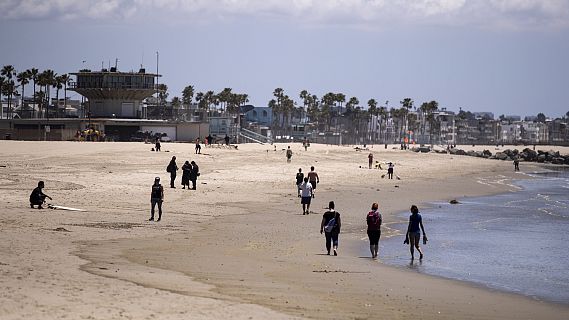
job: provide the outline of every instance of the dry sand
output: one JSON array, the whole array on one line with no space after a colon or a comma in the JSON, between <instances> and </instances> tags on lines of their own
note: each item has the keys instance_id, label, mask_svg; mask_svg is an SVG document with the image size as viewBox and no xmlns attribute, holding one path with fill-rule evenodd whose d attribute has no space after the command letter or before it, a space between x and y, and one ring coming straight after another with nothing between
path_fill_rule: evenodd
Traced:
<instances>
[{"instance_id":1,"label":"dry sand","mask_svg":"<svg viewBox=\"0 0 569 320\"><path fill-rule=\"evenodd\" d=\"M568 305L557 305L387 266L370 259L365 231L365 215L373 201L379 202L385 221L383 236L402 236L388 227L398 221L395 213L407 210L410 204L518 190L510 181L526 175L513 173L513 164L507 162L438 154L420 154L374 146L375 160L396 163L395 172L402 180L381 179L385 171L367 169L367 151L359 152L350 147L312 145L306 153L298 143L291 146L294 152L292 163L286 163L283 144L276 147L250 144L240 145L238 150L202 148L203 154L195 156L193 144L164 144L162 149L170 152L150 152L151 145L139 143L97 143L0 141L0 196L2 211L0 218L0 319L280 319L298 318L335 319L477 319L567 319ZM324 238L319 233L321 215L329 200L334 200L343 220L339 257L325 256ZM186 160L195 160L200 166L201 174L196 191L169 188L166 167L172 155L177 155L179 167ZM300 166L306 173L311 165L315 165L321 180L311 208L314 213L303 217L294 184L294 176ZM28 195L40 179L46 182L45 193L53 197L51 203L88 210L84 212L29 209ZM149 190L155 176L160 176L165 187L164 215L161 222L149 222ZM540 169L533 164L521 163L522 172ZM428 263L429 248L427 244L424 263Z\"/></svg>"}]
</instances>

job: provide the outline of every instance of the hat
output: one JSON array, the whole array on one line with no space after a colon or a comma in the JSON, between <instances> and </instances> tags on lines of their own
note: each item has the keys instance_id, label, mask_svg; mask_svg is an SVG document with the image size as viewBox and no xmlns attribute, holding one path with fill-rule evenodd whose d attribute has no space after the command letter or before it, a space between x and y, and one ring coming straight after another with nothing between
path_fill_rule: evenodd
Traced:
<instances>
[{"instance_id":1,"label":"hat","mask_svg":"<svg viewBox=\"0 0 569 320\"><path fill-rule=\"evenodd\" d=\"M155 177L155 181L160 181L160 177Z\"/></svg>"}]
</instances>

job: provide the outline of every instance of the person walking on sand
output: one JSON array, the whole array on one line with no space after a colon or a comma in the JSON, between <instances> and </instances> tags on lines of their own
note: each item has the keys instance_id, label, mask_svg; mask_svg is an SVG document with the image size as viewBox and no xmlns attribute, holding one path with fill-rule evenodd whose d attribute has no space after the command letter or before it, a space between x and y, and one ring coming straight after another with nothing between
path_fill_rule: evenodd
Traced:
<instances>
[{"instance_id":1,"label":"person walking on sand","mask_svg":"<svg viewBox=\"0 0 569 320\"><path fill-rule=\"evenodd\" d=\"M297 194L298 197L301 197L301 184L303 183L304 177L304 173L302 173L302 169L300 167L296 176Z\"/></svg>"},{"instance_id":2,"label":"person walking on sand","mask_svg":"<svg viewBox=\"0 0 569 320\"><path fill-rule=\"evenodd\" d=\"M158 219L155 221L159 221L161 220L162 210L162 205L164 197L163 187L160 183L160 178L156 177L152 186L151 197L151 216L149 220L150 221L154 221L155 207L157 204L158 206Z\"/></svg>"},{"instance_id":3,"label":"person walking on sand","mask_svg":"<svg viewBox=\"0 0 569 320\"><path fill-rule=\"evenodd\" d=\"M311 202L312 196L313 191L312 186L308 181L308 178L304 178L304 182L300 185L301 193L301 202L303 209L303 215L307 215L310 211L309 210Z\"/></svg>"},{"instance_id":4,"label":"person walking on sand","mask_svg":"<svg viewBox=\"0 0 569 320\"><path fill-rule=\"evenodd\" d=\"M391 162L389 162L388 165L388 179L393 179L394 168L394 164Z\"/></svg>"},{"instance_id":5,"label":"person walking on sand","mask_svg":"<svg viewBox=\"0 0 569 320\"><path fill-rule=\"evenodd\" d=\"M168 173L169 171L171 180L170 181L170 186L171 188L175 188L174 181L175 183L176 175L176 171L179 169L176 163L176 158L177 157L173 156L168 166L167 167L167 171Z\"/></svg>"},{"instance_id":6,"label":"person walking on sand","mask_svg":"<svg viewBox=\"0 0 569 320\"><path fill-rule=\"evenodd\" d=\"M52 199L51 197L43 193L42 189L45 187L44 181L39 181L37 187L33 189L32 193L30 195L29 199L30 203L30 207L33 209L34 205L38 205L38 209L43 209L42 205L44 204L46 198Z\"/></svg>"},{"instance_id":7,"label":"person walking on sand","mask_svg":"<svg viewBox=\"0 0 569 320\"><path fill-rule=\"evenodd\" d=\"M161 147L160 138L156 138L155 143L155 151L158 152L160 151Z\"/></svg>"},{"instance_id":8,"label":"person walking on sand","mask_svg":"<svg viewBox=\"0 0 569 320\"><path fill-rule=\"evenodd\" d=\"M328 210L323 215L320 228L321 235L324 232L326 240L326 244L327 254L330 255L330 251L332 246L334 256L337 256L338 243L341 226L341 222L340 213L335 210L335 204L333 200L329 202Z\"/></svg>"},{"instance_id":9,"label":"person walking on sand","mask_svg":"<svg viewBox=\"0 0 569 320\"><path fill-rule=\"evenodd\" d=\"M201 154L201 147L199 138L196 138L195 147L195 154Z\"/></svg>"},{"instance_id":10,"label":"person walking on sand","mask_svg":"<svg viewBox=\"0 0 569 320\"><path fill-rule=\"evenodd\" d=\"M189 184L190 178L190 174L192 167L189 162L190 161L185 161L185 162L181 169L182 169L183 174L182 175L182 183L181 181L183 188L181 189L185 189L187 187L188 191L190 189Z\"/></svg>"},{"instance_id":11,"label":"person walking on sand","mask_svg":"<svg viewBox=\"0 0 569 320\"><path fill-rule=\"evenodd\" d=\"M410 209L412 214L410 215L408 227L404 244L409 244L410 246L411 259L414 260L414 249L415 247L420 254L420 259L424 258L423 257L423 253L419 245L421 234L421 230L423 234L423 244L426 244L428 240L425 233L422 221L422 218L416 205L412 205Z\"/></svg>"},{"instance_id":12,"label":"person walking on sand","mask_svg":"<svg viewBox=\"0 0 569 320\"><path fill-rule=\"evenodd\" d=\"M313 192L312 194L312 198L314 198L314 195L316 187L319 182L319 177L315 170L314 166L311 166L311 170L308 174L307 176L311 185L312 185Z\"/></svg>"},{"instance_id":13,"label":"person walking on sand","mask_svg":"<svg viewBox=\"0 0 569 320\"><path fill-rule=\"evenodd\" d=\"M196 184L197 178L200 174L198 165L193 161L191 161L191 169L189 177L189 179L192 183L192 190L196 190Z\"/></svg>"},{"instance_id":14,"label":"person walking on sand","mask_svg":"<svg viewBox=\"0 0 569 320\"><path fill-rule=\"evenodd\" d=\"M368 156L368 161L369 169L372 169L373 161L373 153L370 152Z\"/></svg>"},{"instance_id":15,"label":"person walking on sand","mask_svg":"<svg viewBox=\"0 0 569 320\"><path fill-rule=\"evenodd\" d=\"M288 146L288 148L286 152L287 163L290 163L291 161L291 160L293 153L291 149L290 150L290 146Z\"/></svg>"},{"instance_id":16,"label":"person walking on sand","mask_svg":"<svg viewBox=\"0 0 569 320\"><path fill-rule=\"evenodd\" d=\"M228 135L226 134L224 138L225 143L228 147L229 145L230 139Z\"/></svg>"},{"instance_id":17,"label":"person walking on sand","mask_svg":"<svg viewBox=\"0 0 569 320\"><path fill-rule=\"evenodd\" d=\"M367 234L369 239L370 245L370 251L373 259L376 259L378 255L378 248L379 241L381 234L382 216L378 209L378 203L373 203L371 209L368 213L366 217L367 227Z\"/></svg>"},{"instance_id":18,"label":"person walking on sand","mask_svg":"<svg viewBox=\"0 0 569 320\"><path fill-rule=\"evenodd\" d=\"M519 159L517 156L513 161L514 166L514 170L517 171L519 171Z\"/></svg>"}]
</instances>

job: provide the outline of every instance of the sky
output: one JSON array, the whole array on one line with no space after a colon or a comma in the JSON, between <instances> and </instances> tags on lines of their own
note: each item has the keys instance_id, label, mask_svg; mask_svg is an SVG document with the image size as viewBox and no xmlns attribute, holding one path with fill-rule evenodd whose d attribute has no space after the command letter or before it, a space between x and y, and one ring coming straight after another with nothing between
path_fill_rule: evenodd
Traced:
<instances>
[{"instance_id":1,"label":"sky","mask_svg":"<svg viewBox=\"0 0 569 320\"><path fill-rule=\"evenodd\" d=\"M356 96L363 107L371 97L387 107L400 107L400 101L408 97L413 99L417 107L423 102L437 100L440 108L452 110L488 111L498 115L535 115L541 111L551 117L560 117L569 111L569 0L184 0L0 0L0 66L11 64L19 71L33 67L54 70L59 74L73 72L83 68L98 70L118 62L119 71L138 70L142 64L148 71L156 72L158 51L160 82L169 86L169 97L180 96L184 86L194 85L196 91L221 90L227 86L240 93L248 93L251 105L266 106L275 88L281 88L301 106L299 92L304 89L320 97L328 92L341 92L348 97Z\"/></svg>"}]
</instances>

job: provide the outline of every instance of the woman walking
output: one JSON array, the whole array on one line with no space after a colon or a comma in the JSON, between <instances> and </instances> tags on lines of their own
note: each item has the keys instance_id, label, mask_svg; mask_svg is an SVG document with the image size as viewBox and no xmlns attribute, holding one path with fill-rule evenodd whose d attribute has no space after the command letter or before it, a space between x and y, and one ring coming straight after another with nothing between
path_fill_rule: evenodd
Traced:
<instances>
[{"instance_id":1,"label":"woman walking","mask_svg":"<svg viewBox=\"0 0 569 320\"><path fill-rule=\"evenodd\" d=\"M378 255L378 246L381 233L382 216L378 209L378 203L373 203L370 211L367 215L366 220L368 228L367 229L367 234L369 239L370 245L370 251L373 259L376 259Z\"/></svg>"},{"instance_id":2,"label":"woman walking","mask_svg":"<svg viewBox=\"0 0 569 320\"><path fill-rule=\"evenodd\" d=\"M334 256L337 256L338 240L341 227L341 222L340 213L335 210L335 205L334 201L329 201L328 211L324 213L321 223L320 233L322 234L324 232L326 239L326 244L327 254L330 255L330 250L333 245L333 250Z\"/></svg>"},{"instance_id":3,"label":"woman walking","mask_svg":"<svg viewBox=\"0 0 569 320\"><path fill-rule=\"evenodd\" d=\"M414 260L414 249L415 247L420 254L420 259L424 258L423 257L423 253L419 245L421 234L421 230L423 234L423 244L425 244L428 240L426 236L422 222L422 218L416 205L412 205L410 209L411 213L409 220L409 223L404 244L409 244L410 246L411 259Z\"/></svg>"},{"instance_id":4,"label":"woman walking","mask_svg":"<svg viewBox=\"0 0 569 320\"><path fill-rule=\"evenodd\" d=\"M183 188L181 189L185 189L187 186L187 189L190 189L189 185L190 179L190 173L192 168L189 162L190 161L185 161L184 165L182 167L183 174L182 177L182 184Z\"/></svg>"},{"instance_id":5,"label":"woman walking","mask_svg":"<svg viewBox=\"0 0 569 320\"><path fill-rule=\"evenodd\" d=\"M192 183L192 190L196 190L196 184L197 178L200 174L198 165L193 161L191 161L191 170L189 175L189 179Z\"/></svg>"}]
</instances>

